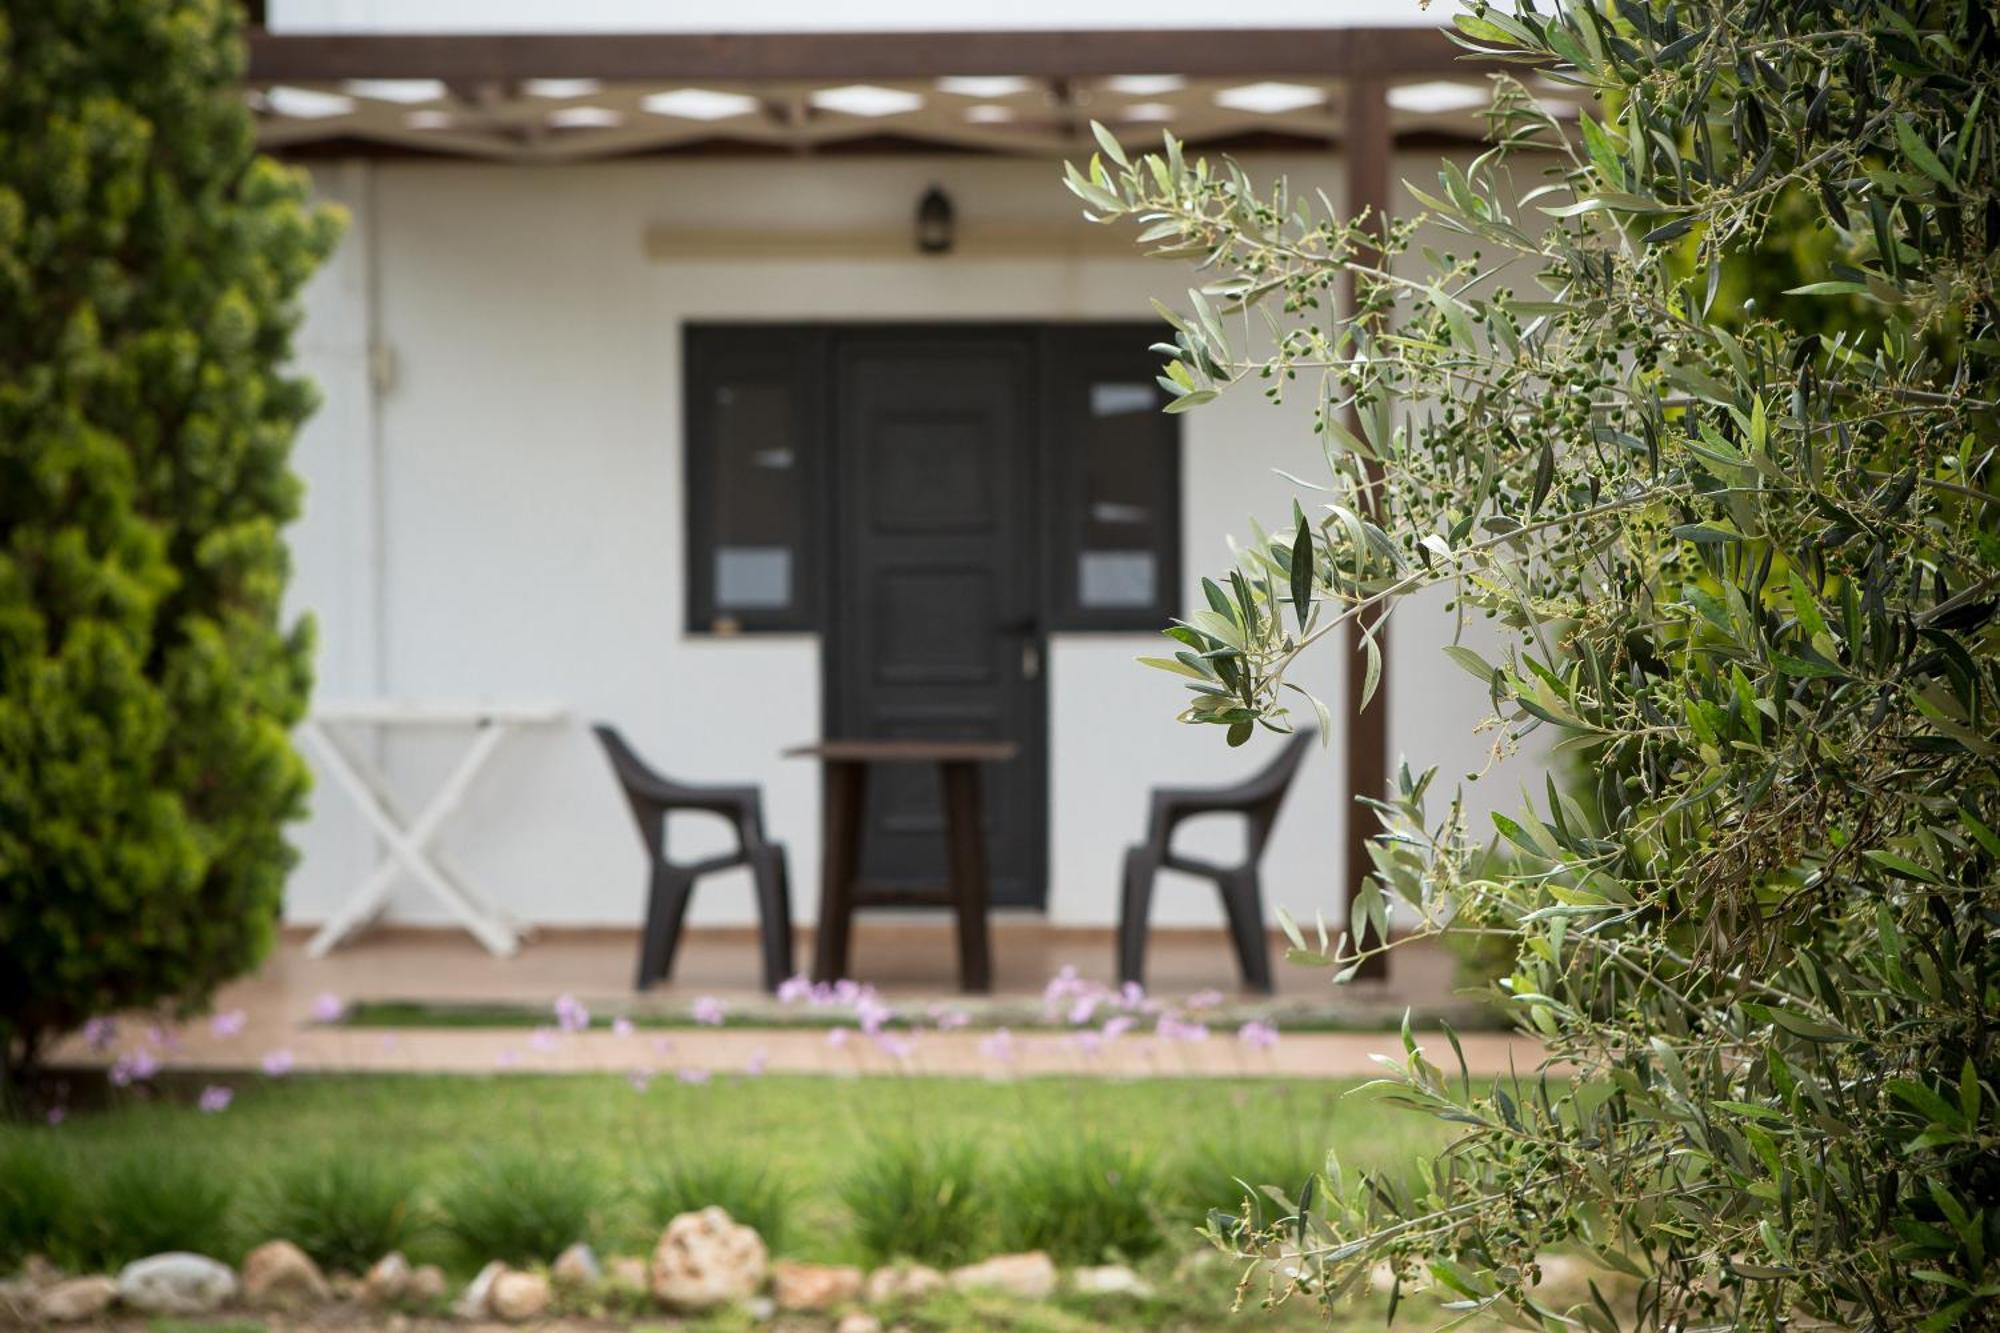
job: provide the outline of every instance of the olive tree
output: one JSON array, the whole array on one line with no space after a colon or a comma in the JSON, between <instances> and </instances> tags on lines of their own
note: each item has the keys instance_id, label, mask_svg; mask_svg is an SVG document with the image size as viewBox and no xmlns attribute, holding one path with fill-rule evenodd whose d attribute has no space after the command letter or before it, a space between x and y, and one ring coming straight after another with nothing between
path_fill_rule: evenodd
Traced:
<instances>
[{"instance_id":1,"label":"olive tree","mask_svg":"<svg viewBox=\"0 0 2000 1333\"><path fill-rule=\"evenodd\" d=\"M1517 960L1501 985L1521 1024L1546 1042L1547 1065L1490 1081L1413 1040L1382 1094L1462 1130L1418 1179L1344 1175L1332 1156L1277 1234L1217 1225L1246 1251L1280 1245L1301 1256L1295 1287L1336 1299L1383 1265L1470 1308L1533 1326L1992 1327L2000 1288L2000 668L1994 614L2000 591L2000 323L1994 288L2000 224L2000 32L1985 0L1573 0L1549 14L1524 1L1458 15L1457 39L1486 58L1533 67L1494 81L1491 149L1413 192L1424 212L1386 229L1181 149L1132 158L1112 140L1068 181L1097 221L1134 220L1146 247L1199 261L1207 282L1174 314L1163 382L1184 411L1248 381L1274 397L1313 394L1325 479L1277 532L1261 536L1182 623L1161 666L1190 678L1186 721L1224 726L1233 742L1318 707L1286 680L1293 661L1332 634L1376 635L1405 597L1442 584L1459 614L1501 622L1506 651L1448 648L1505 730L1587 758L1587 780L1477 829L1428 771L1371 796L1384 824L1350 917L1393 947L1453 922L1511 940ZM1542 1255L1571 1247L1614 1275L1569 1309L1538 1291ZM1294 957L1351 977L1363 952L1294 935ZM1574 123L1536 99L1545 78L1587 89L1590 104ZM1745 301L1778 250L1799 279L1768 301ZM1450 254L1415 247L1419 225L1455 232Z\"/></svg>"}]
</instances>

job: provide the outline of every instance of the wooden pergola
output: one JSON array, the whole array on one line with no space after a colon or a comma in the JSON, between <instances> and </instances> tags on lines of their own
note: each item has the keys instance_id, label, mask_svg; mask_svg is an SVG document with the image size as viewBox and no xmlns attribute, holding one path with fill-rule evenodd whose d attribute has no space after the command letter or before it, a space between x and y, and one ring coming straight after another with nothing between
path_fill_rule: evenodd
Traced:
<instances>
[{"instance_id":1,"label":"wooden pergola","mask_svg":"<svg viewBox=\"0 0 2000 1333\"><path fill-rule=\"evenodd\" d=\"M1439 28L1261 28L1257 29L915 32L251 35L247 95L258 112L261 144L289 156L421 154L497 162L560 163L655 155L818 154L918 151L1058 156L1090 151L1090 121L1135 144L1155 142L1164 128L1196 146L1337 149L1345 160L1348 208L1385 218L1391 203L1390 160L1396 145L1480 143L1494 64L1469 58ZM1346 676L1346 793L1383 793L1388 776L1386 688L1363 709L1358 651ZM1343 883L1351 890L1368 866L1369 819L1350 806ZM1574 105L1575 91L1551 84L1543 91L1557 110Z\"/></svg>"}]
</instances>

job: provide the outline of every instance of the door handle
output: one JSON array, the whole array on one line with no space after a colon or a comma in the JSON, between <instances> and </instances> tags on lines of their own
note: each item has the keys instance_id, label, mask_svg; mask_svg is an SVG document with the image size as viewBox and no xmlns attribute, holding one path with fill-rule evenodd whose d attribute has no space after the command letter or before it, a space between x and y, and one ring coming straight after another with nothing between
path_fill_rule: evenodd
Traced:
<instances>
[{"instance_id":1,"label":"door handle","mask_svg":"<svg viewBox=\"0 0 2000 1333\"><path fill-rule=\"evenodd\" d=\"M1021 637L1021 677L1032 682L1041 676L1042 662L1038 618L1026 616L1001 626L1002 633L1015 635Z\"/></svg>"}]
</instances>

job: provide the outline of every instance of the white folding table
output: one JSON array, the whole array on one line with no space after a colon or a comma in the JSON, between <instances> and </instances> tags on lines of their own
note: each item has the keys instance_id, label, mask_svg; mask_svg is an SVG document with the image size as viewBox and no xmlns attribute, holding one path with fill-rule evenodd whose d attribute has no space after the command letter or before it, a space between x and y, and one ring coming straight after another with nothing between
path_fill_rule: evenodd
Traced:
<instances>
[{"instance_id":1,"label":"white folding table","mask_svg":"<svg viewBox=\"0 0 2000 1333\"><path fill-rule=\"evenodd\" d=\"M400 873L406 872L445 906L492 953L505 957L518 951L521 929L441 864L431 848L450 816L461 806L476 779L508 736L530 727L562 725L571 717L565 707L545 704L518 705L395 700L320 702L298 730L385 844L386 854L314 936L307 947L310 957L321 957L381 913ZM370 728L379 734L464 729L472 734L471 743L434 794L411 819L404 815L383 772L361 749L342 739L341 727Z\"/></svg>"}]
</instances>

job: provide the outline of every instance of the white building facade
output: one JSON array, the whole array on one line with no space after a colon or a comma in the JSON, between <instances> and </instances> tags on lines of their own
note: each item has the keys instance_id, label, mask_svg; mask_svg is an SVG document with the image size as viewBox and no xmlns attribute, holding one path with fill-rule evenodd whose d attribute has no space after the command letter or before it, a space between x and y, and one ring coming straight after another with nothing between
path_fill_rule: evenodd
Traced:
<instances>
[{"instance_id":1,"label":"white building facade","mask_svg":"<svg viewBox=\"0 0 2000 1333\"><path fill-rule=\"evenodd\" d=\"M305 515L292 532L295 607L317 619L319 699L559 703L576 722L508 740L439 844L440 853L520 922L553 926L635 926L643 916L645 863L608 766L584 723L612 722L657 766L684 780L760 783L772 834L790 846L795 919L815 920L820 832L818 769L779 752L829 733L827 659L850 628L829 606L810 628L729 633L729 615L700 621L688 595L697 512L715 496L689 492L691 424L688 343L711 325L939 330L1147 323L1193 281L1182 266L1123 253L1081 219L1050 152L647 153L613 160L456 152L424 156L326 133L306 159L319 194L351 215L343 246L309 291L298 361L325 398L294 455L307 486ZM1175 725L1183 694L1174 679L1134 663L1163 642L1150 630L1067 628L1038 604L1029 636L1041 685L1045 871L1029 905L1058 926L1103 927L1116 921L1122 849L1142 835L1149 787L1229 781L1269 760L1274 737L1231 752L1217 730ZM1252 518L1282 527L1297 489L1281 472L1310 477L1320 462L1306 403L1273 408L1251 387L1179 419L1173 531L1179 578L1162 600L1199 605L1199 578L1225 571ZM1349 819L1340 653L1321 652L1300 681L1335 705L1335 735L1304 766L1264 863L1270 902L1339 920ZM1388 754L1441 765L1447 782L1488 766L1484 699L1437 649L1454 633L1450 618L1434 605L1399 614L1387 698ZM322 922L377 857L369 831L322 781L287 897L289 923ZM274 34L444 28L449 12L410 19L410 7L305 1L271 8ZM1337 126L1318 151L1290 124L1280 152L1245 143L1237 155L1251 174L1345 193ZM375 756L413 802L441 779L465 737L378 741ZM939 255L903 243L922 197L946 195L964 245ZM734 871L696 893L695 926L750 922L755 900ZM1194 883L1161 886L1156 923L1220 924L1214 894ZM1044 487L1008 521L1027 523L1013 551L1050 587L1050 561ZM809 579L846 547L829 532L792 550L790 578ZM723 830L676 817L674 853L695 856L725 843ZM433 899L404 884L388 918L417 925L445 920ZM380 124L383 104L411 126L410 105L319 84ZM1428 179L1436 147L1400 149L1390 178ZM267 137L282 152L314 141L273 112ZM565 103L631 109L653 93L630 89ZM959 116L968 105L1021 105L934 90L925 93ZM1508 804L1506 775L1489 774L1474 804ZM1229 830L1193 828L1189 836L1232 846Z\"/></svg>"}]
</instances>

